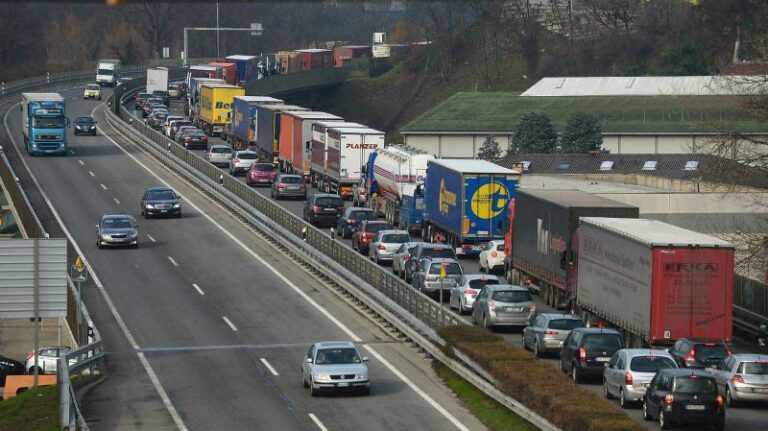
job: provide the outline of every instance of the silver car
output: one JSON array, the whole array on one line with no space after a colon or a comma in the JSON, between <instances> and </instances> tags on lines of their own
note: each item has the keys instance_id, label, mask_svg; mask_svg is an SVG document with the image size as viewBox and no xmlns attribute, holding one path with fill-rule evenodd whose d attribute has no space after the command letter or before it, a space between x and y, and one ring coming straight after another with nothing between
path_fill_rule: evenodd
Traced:
<instances>
[{"instance_id":1,"label":"silver car","mask_svg":"<svg viewBox=\"0 0 768 431\"><path fill-rule=\"evenodd\" d=\"M229 173L232 175L236 175L247 172L256 161L258 157L256 153L252 151L245 150L243 151L233 151L229 163Z\"/></svg>"},{"instance_id":2,"label":"silver car","mask_svg":"<svg viewBox=\"0 0 768 431\"><path fill-rule=\"evenodd\" d=\"M46 347L38 349L37 355L38 357L37 362L38 374L56 374L58 368L59 358L69 353L70 352L70 348L66 346L55 346L51 347ZM34 350L28 354L25 368L28 374L34 374L35 370L35 359L36 353ZM68 364L73 365L76 361L76 359L71 359Z\"/></svg>"},{"instance_id":3,"label":"silver car","mask_svg":"<svg viewBox=\"0 0 768 431\"><path fill-rule=\"evenodd\" d=\"M184 120L184 117L180 116L173 115L169 115L166 119L162 126L162 130L164 135L170 137L170 126L172 122Z\"/></svg>"},{"instance_id":4,"label":"silver car","mask_svg":"<svg viewBox=\"0 0 768 431\"><path fill-rule=\"evenodd\" d=\"M618 397L621 408L628 408L631 403L641 402L646 392L646 387L660 369L678 368L674 358L665 350L639 349L621 349L614 354L604 371L603 380L603 390L606 398Z\"/></svg>"},{"instance_id":5,"label":"silver car","mask_svg":"<svg viewBox=\"0 0 768 431\"><path fill-rule=\"evenodd\" d=\"M312 344L306 354L302 366L302 378L304 387L310 389L311 396L316 396L322 391L358 391L367 396L370 392L370 385L368 369L365 363L369 359L360 355L354 343L350 342L319 342Z\"/></svg>"},{"instance_id":6,"label":"silver car","mask_svg":"<svg viewBox=\"0 0 768 431\"><path fill-rule=\"evenodd\" d=\"M716 367L706 369L716 378L719 392L725 396L726 404L730 407L741 401L768 401L768 355L752 354L734 354L727 357Z\"/></svg>"},{"instance_id":7,"label":"silver car","mask_svg":"<svg viewBox=\"0 0 768 431\"><path fill-rule=\"evenodd\" d=\"M532 349L536 356L540 358L543 354L550 353L559 352L564 341L573 329L586 326L580 317L572 314L552 313L544 313L535 317L529 326L525 327L522 334L522 343L524 349Z\"/></svg>"},{"instance_id":8,"label":"silver car","mask_svg":"<svg viewBox=\"0 0 768 431\"><path fill-rule=\"evenodd\" d=\"M97 237L96 244L98 248L109 246L126 246L138 248L138 226L134 218L128 215L103 215L100 222L97 226Z\"/></svg>"},{"instance_id":9,"label":"silver car","mask_svg":"<svg viewBox=\"0 0 768 431\"><path fill-rule=\"evenodd\" d=\"M489 329L495 326L524 326L535 313L536 309L533 299L527 288L515 285L490 285L484 287L476 299L473 306L472 317L473 324L481 324Z\"/></svg>"},{"instance_id":10,"label":"silver car","mask_svg":"<svg viewBox=\"0 0 768 431\"><path fill-rule=\"evenodd\" d=\"M407 243L411 241L410 236L406 230L386 229L377 232L375 237L369 246L369 258L378 264L385 262L389 262L393 261L395 253L399 248L401 244Z\"/></svg>"},{"instance_id":11,"label":"silver car","mask_svg":"<svg viewBox=\"0 0 768 431\"><path fill-rule=\"evenodd\" d=\"M392 272L396 274L403 279L405 278L405 272L406 264L411 254L416 247L420 242L408 242L400 245L394 254L392 266Z\"/></svg>"},{"instance_id":12,"label":"silver car","mask_svg":"<svg viewBox=\"0 0 768 431\"><path fill-rule=\"evenodd\" d=\"M221 165L229 165L230 159L232 155L232 150L229 146L216 144L217 145L211 145L207 150L205 154L205 158L211 163L218 166Z\"/></svg>"},{"instance_id":13,"label":"silver car","mask_svg":"<svg viewBox=\"0 0 768 431\"><path fill-rule=\"evenodd\" d=\"M464 275L462 267L455 259L445 258L425 258L420 260L418 271L413 274L412 279L412 286L426 294L431 295L437 299L442 289L443 299L447 299L452 288L457 284L460 278ZM445 278L441 280L441 273L445 271Z\"/></svg>"},{"instance_id":14,"label":"silver car","mask_svg":"<svg viewBox=\"0 0 768 431\"><path fill-rule=\"evenodd\" d=\"M471 311L474 303L477 296L484 286L502 284L498 277L494 275L478 274L465 274L451 290L449 301L450 308L458 310L460 314L467 313Z\"/></svg>"}]
</instances>

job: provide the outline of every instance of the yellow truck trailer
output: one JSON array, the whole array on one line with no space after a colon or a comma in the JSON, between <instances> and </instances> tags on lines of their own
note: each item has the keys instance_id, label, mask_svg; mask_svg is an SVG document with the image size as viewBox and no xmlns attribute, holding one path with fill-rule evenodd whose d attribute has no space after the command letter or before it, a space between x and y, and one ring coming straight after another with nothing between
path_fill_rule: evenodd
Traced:
<instances>
[{"instance_id":1,"label":"yellow truck trailer","mask_svg":"<svg viewBox=\"0 0 768 431\"><path fill-rule=\"evenodd\" d=\"M200 88L198 117L196 119L197 125L209 135L220 135L225 124L231 121L233 97L237 96L245 96L245 88L228 84L208 83L204 83Z\"/></svg>"}]
</instances>

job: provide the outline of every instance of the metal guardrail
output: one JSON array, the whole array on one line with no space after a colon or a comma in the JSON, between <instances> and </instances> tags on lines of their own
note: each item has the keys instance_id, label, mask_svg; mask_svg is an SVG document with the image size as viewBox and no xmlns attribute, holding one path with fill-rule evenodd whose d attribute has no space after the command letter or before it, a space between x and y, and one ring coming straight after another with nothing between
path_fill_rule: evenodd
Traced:
<instances>
[{"instance_id":1,"label":"metal guardrail","mask_svg":"<svg viewBox=\"0 0 768 431\"><path fill-rule=\"evenodd\" d=\"M500 390L473 370L472 366L450 357L441 349L446 343L434 331L440 324L456 325L465 323L453 313L442 308L439 304L388 272L383 270L358 253L295 216L207 162L145 125L125 109L120 109L120 118L111 111L107 111L107 122L164 165L233 212L315 271L323 275L397 329L427 353L447 366L489 396L541 429L551 431L559 430L554 425ZM119 120L131 122L128 126Z\"/></svg>"}]
</instances>

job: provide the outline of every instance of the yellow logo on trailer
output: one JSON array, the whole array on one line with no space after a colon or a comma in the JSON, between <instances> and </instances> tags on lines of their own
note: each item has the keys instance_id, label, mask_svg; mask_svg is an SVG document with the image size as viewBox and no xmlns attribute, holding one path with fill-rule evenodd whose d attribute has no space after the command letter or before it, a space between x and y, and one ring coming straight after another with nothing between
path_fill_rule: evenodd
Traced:
<instances>
[{"instance_id":1,"label":"yellow logo on trailer","mask_svg":"<svg viewBox=\"0 0 768 431\"><path fill-rule=\"evenodd\" d=\"M489 219L497 217L503 212L509 199L509 192L506 186L500 182L495 181L483 185L476 190L471 199L471 208L476 217L480 219Z\"/></svg>"}]
</instances>

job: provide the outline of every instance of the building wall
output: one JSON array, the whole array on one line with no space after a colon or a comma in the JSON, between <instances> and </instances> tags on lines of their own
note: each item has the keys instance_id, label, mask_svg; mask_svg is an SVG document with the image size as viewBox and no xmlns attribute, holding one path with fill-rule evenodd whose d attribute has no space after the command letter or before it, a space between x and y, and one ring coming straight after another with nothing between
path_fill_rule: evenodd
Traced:
<instances>
[{"instance_id":1,"label":"building wall","mask_svg":"<svg viewBox=\"0 0 768 431\"><path fill-rule=\"evenodd\" d=\"M486 139L489 134L463 135L447 135L435 134L433 135L404 135L404 143L408 146L423 150L440 158L475 158ZM503 156L511 142L511 135L498 135L493 137L498 142Z\"/></svg>"}]
</instances>

